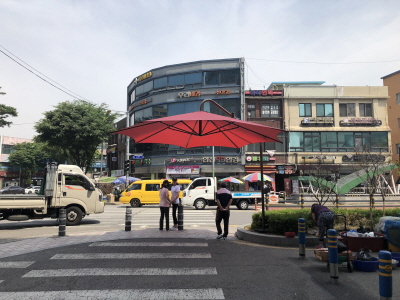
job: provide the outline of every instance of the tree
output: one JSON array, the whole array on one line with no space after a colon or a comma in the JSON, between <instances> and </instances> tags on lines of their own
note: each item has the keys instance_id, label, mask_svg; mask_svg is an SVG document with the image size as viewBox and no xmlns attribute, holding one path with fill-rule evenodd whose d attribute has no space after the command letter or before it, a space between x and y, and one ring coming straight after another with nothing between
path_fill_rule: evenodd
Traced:
<instances>
[{"instance_id":1,"label":"tree","mask_svg":"<svg viewBox=\"0 0 400 300\"><path fill-rule=\"evenodd\" d=\"M113 124L118 114L112 113L107 109L107 105L103 103L98 105L82 100L76 100L63 102L57 105L53 111L44 112L45 117L35 124L35 128L38 133L34 141L42 142L46 142L48 145L57 149L72 163L87 170L93 162L97 147L102 141L107 140L109 133L115 130Z\"/></svg>"},{"instance_id":2,"label":"tree","mask_svg":"<svg viewBox=\"0 0 400 300\"><path fill-rule=\"evenodd\" d=\"M25 142L13 146L13 150L10 155L8 159L11 165L19 166L21 171L21 178L25 181L31 178L32 174L36 173L39 169L44 167L44 161L48 156L48 155L45 149L45 145L40 143L31 143Z\"/></svg>"},{"instance_id":3,"label":"tree","mask_svg":"<svg viewBox=\"0 0 400 300\"><path fill-rule=\"evenodd\" d=\"M326 156L322 155L317 155L307 158L316 161L315 163L311 164L304 164L306 170L302 171L307 175L301 178L303 182L306 181L309 185L309 190L311 195L319 205L325 205L330 199L334 205L336 199L332 196L337 194L337 184L339 177L339 165L336 169L326 163Z\"/></svg>"},{"instance_id":4,"label":"tree","mask_svg":"<svg viewBox=\"0 0 400 300\"><path fill-rule=\"evenodd\" d=\"M12 122L4 120L7 118L11 116L16 117L18 116L17 111L16 109L10 106L4 105L5 104L0 104L0 128L7 126L9 127ZM4 92L0 92L0 95L4 95L5 94ZM1 90L1 86L0 88Z\"/></svg>"}]
</instances>

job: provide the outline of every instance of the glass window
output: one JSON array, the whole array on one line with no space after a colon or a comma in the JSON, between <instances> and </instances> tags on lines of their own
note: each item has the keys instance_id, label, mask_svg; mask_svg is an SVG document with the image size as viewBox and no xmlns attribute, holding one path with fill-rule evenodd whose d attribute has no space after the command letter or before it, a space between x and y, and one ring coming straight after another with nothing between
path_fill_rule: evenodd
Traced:
<instances>
[{"instance_id":1,"label":"glass window","mask_svg":"<svg viewBox=\"0 0 400 300\"><path fill-rule=\"evenodd\" d=\"M136 190L140 190L141 188L141 184L133 184L128 187L127 191Z\"/></svg>"},{"instance_id":2,"label":"glass window","mask_svg":"<svg viewBox=\"0 0 400 300\"><path fill-rule=\"evenodd\" d=\"M196 187L200 187L207 186L206 179L199 179L197 180L196 180L191 184L189 189L195 189Z\"/></svg>"},{"instance_id":3,"label":"glass window","mask_svg":"<svg viewBox=\"0 0 400 300\"><path fill-rule=\"evenodd\" d=\"M143 85L143 92L147 92L152 90L153 88L153 81L150 81L146 83Z\"/></svg>"},{"instance_id":4,"label":"glass window","mask_svg":"<svg viewBox=\"0 0 400 300\"><path fill-rule=\"evenodd\" d=\"M289 135L290 151L304 151L299 149L303 149L304 143L303 132L290 132Z\"/></svg>"},{"instance_id":5,"label":"glass window","mask_svg":"<svg viewBox=\"0 0 400 300\"><path fill-rule=\"evenodd\" d=\"M312 116L311 109L311 105L310 103L306 103L304 104L299 104L299 116L302 117L310 117Z\"/></svg>"},{"instance_id":6,"label":"glass window","mask_svg":"<svg viewBox=\"0 0 400 300\"><path fill-rule=\"evenodd\" d=\"M336 152L337 150L338 145L337 138L337 133L335 132L321 132L321 147L322 151L331 151Z\"/></svg>"},{"instance_id":7,"label":"glass window","mask_svg":"<svg viewBox=\"0 0 400 300\"><path fill-rule=\"evenodd\" d=\"M316 104L316 107L317 117L329 117L333 116L333 104Z\"/></svg>"},{"instance_id":8,"label":"glass window","mask_svg":"<svg viewBox=\"0 0 400 300\"><path fill-rule=\"evenodd\" d=\"M372 117L372 104L370 103L360 103L359 105L360 113L360 117Z\"/></svg>"},{"instance_id":9,"label":"glass window","mask_svg":"<svg viewBox=\"0 0 400 300\"><path fill-rule=\"evenodd\" d=\"M354 139L353 132L338 132L338 147L341 148L354 148Z\"/></svg>"},{"instance_id":10,"label":"glass window","mask_svg":"<svg viewBox=\"0 0 400 300\"><path fill-rule=\"evenodd\" d=\"M168 114L167 105L156 105L152 107L153 112L152 115L154 119L168 116Z\"/></svg>"},{"instance_id":11,"label":"glass window","mask_svg":"<svg viewBox=\"0 0 400 300\"><path fill-rule=\"evenodd\" d=\"M319 152L321 151L320 134L317 132L305 132L304 135L304 151L310 151L315 152L313 151Z\"/></svg>"},{"instance_id":12,"label":"glass window","mask_svg":"<svg viewBox=\"0 0 400 300\"><path fill-rule=\"evenodd\" d=\"M400 93L397 93L396 96L396 102L399 106L400 102Z\"/></svg>"},{"instance_id":13,"label":"glass window","mask_svg":"<svg viewBox=\"0 0 400 300\"><path fill-rule=\"evenodd\" d=\"M280 115L280 104L278 103L263 103L261 107L261 117L279 117Z\"/></svg>"},{"instance_id":14,"label":"glass window","mask_svg":"<svg viewBox=\"0 0 400 300\"><path fill-rule=\"evenodd\" d=\"M154 89L157 89L162 88L167 86L167 77L164 77L156 79L154 81Z\"/></svg>"},{"instance_id":15,"label":"glass window","mask_svg":"<svg viewBox=\"0 0 400 300\"><path fill-rule=\"evenodd\" d=\"M160 187L160 185L158 184L146 184L145 189L147 191L159 191Z\"/></svg>"},{"instance_id":16,"label":"glass window","mask_svg":"<svg viewBox=\"0 0 400 300\"><path fill-rule=\"evenodd\" d=\"M185 74L184 77L185 84L191 84L202 83L202 73L200 72L196 73Z\"/></svg>"},{"instance_id":17,"label":"glass window","mask_svg":"<svg viewBox=\"0 0 400 300\"><path fill-rule=\"evenodd\" d=\"M247 109L248 117L256 117L256 105L254 104L247 104Z\"/></svg>"},{"instance_id":18,"label":"glass window","mask_svg":"<svg viewBox=\"0 0 400 300\"><path fill-rule=\"evenodd\" d=\"M396 154L399 155L400 153L400 144L396 144L396 152L397 150Z\"/></svg>"},{"instance_id":19,"label":"glass window","mask_svg":"<svg viewBox=\"0 0 400 300\"><path fill-rule=\"evenodd\" d=\"M388 137L387 132L371 132L371 147L373 148L372 150L375 151L380 152L380 150L385 151L385 152L388 151ZM374 148L380 148L378 149L374 149Z\"/></svg>"},{"instance_id":20,"label":"glass window","mask_svg":"<svg viewBox=\"0 0 400 300\"><path fill-rule=\"evenodd\" d=\"M240 80L239 79L239 70L237 69L233 70L226 70L220 71L220 85L239 85Z\"/></svg>"},{"instance_id":21,"label":"glass window","mask_svg":"<svg viewBox=\"0 0 400 300\"><path fill-rule=\"evenodd\" d=\"M346 117L355 116L355 103L349 103L345 104L339 104L340 117Z\"/></svg>"},{"instance_id":22,"label":"glass window","mask_svg":"<svg viewBox=\"0 0 400 300\"><path fill-rule=\"evenodd\" d=\"M206 71L208 72L204 72L204 85L206 86L215 85L219 85L219 72L217 71Z\"/></svg>"},{"instance_id":23,"label":"glass window","mask_svg":"<svg viewBox=\"0 0 400 300\"><path fill-rule=\"evenodd\" d=\"M184 85L185 81L184 83L184 75L175 75L173 76L168 76L168 86Z\"/></svg>"}]
</instances>

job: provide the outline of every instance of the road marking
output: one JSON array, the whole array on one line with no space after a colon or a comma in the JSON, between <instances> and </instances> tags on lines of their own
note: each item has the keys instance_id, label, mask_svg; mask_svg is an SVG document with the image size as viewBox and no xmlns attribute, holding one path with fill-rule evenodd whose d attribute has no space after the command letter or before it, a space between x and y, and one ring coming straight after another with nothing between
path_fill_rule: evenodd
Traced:
<instances>
[{"instance_id":1,"label":"road marking","mask_svg":"<svg viewBox=\"0 0 400 300\"><path fill-rule=\"evenodd\" d=\"M206 299L225 299L222 289L217 288L213 289L142 289L108 290L81 290L59 291L18 292L0 292L0 298L10 300L25 300L38 299L45 300L62 299L66 300L87 299L116 299L159 300L175 299L179 300Z\"/></svg>"},{"instance_id":2,"label":"road marking","mask_svg":"<svg viewBox=\"0 0 400 300\"><path fill-rule=\"evenodd\" d=\"M77 254L57 254L50 258L53 259L151 259L178 258L192 259L203 258L211 258L211 253L79 253Z\"/></svg>"},{"instance_id":3,"label":"road marking","mask_svg":"<svg viewBox=\"0 0 400 300\"><path fill-rule=\"evenodd\" d=\"M126 246L147 247L152 247L156 246L165 247L173 247L177 246L182 247L208 247L208 243L195 243L165 242L158 242L160 243L154 242L114 242L116 243L110 242L97 242L89 245L90 246L100 246L104 247L113 246Z\"/></svg>"},{"instance_id":4,"label":"road marking","mask_svg":"<svg viewBox=\"0 0 400 300\"><path fill-rule=\"evenodd\" d=\"M86 268L72 269L38 270L33 270L22 276L23 277L35 278L40 277L65 277L88 276L143 276L148 275L152 276L157 275L217 275L217 271L216 268L208 267L210 268Z\"/></svg>"},{"instance_id":5,"label":"road marking","mask_svg":"<svg viewBox=\"0 0 400 300\"><path fill-rule=\"evenodd\" d=\"M26 268L36 262L34 261L10 261L6 262L0 262L0 268Z\"/></svg>"},{"instance_id":6,"label":"road marking","mask_svg":"<svg viewBox=\"0 0 400 300\"><path fill-rule=\"evenodd\" d=\"M0 280L0 284L1 283L5 280Z\"/></svg>"}]
</instances>

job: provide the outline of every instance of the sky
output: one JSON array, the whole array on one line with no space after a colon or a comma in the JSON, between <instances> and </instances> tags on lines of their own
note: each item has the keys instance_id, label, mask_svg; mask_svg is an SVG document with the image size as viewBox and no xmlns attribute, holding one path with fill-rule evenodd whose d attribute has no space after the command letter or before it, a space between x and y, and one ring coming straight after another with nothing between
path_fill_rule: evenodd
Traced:
<instances>
[{"instance_id":1,"label":"sky","mask_svg":"<svg viewBox=\"0 0 400 300\"><path fill-rule=\"evenodd\" d=\"M105 103L114 111L126 111L127 87L134 78L152 69L168 65L203 60L245 57L245 89L266 89L273 81L325 81L325 85L360 86L383 86L381 77L400 70L400 0L337 0L333 1L297 0L212 0L34 0L0 0L0 91L7 93L0 96L0 103L17 108L18 116L6 119L14 123L10 127L0 128L0 135L22 138L32 138L36 133L33 125L44 117L44 112L53 110L58 103L80 98L98 104Z\"/></svg>"}]
</instances>

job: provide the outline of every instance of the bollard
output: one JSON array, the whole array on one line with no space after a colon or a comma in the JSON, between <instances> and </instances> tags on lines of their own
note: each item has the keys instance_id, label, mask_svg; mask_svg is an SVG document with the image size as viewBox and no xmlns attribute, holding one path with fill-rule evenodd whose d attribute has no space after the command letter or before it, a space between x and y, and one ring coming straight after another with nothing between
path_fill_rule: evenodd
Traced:
<instances>
[{"instance_id":1,"label":"bollard","mask_svg":"<svg viewBox=\"0 0 400 300\"><path fill-rule=\"evenodd\" d=\"M255 207L255 211L258 211L258 206L257 208L258 200L257 198L254 199Z\"/></svg>"},{"instance_id":2,"label":"bollard","mask_svg":"<svg viewBox=\"0 0 400 300\"><path fill-rule=\"evenodd\" d=\"M340 198L338 194L336 194L336 202L335 200L336 204L336 208L339 208L340 204L339 203L339 198Z\"/></svg>"},{"instance_id":3,"label":"bollard","mask_svg":"<svg viewBox=\"0 0 400 300\"><path fill-rule=\"evenodd\" d=\"M178 230L183 230L183 205L180 204L178 207Z\"/></svg>"},{"instance_id":4,"label":"bollard","mask_svg":"<svg viewBox=\"0 0 400 300\"><path fill-rule=\"evenodd\" d=\"M131 227L132 213L132 208L130 207L126 207L126 212L125 227L125 231L131 231Z\"/></svg>"},{"instance_id":5,"label":"bollard","mask_svg":"<svg viewBox=\"0 0 400 300\"><path fill-rule=\"evenodd\" d=\"M380 300L388 300L392 299L392 256L390 252L388 251L379 251L378 257L379 261L379 286Z\"/></svg>"},{"instance_id":6,"label":"bollard","mask_svg":"<svg viewBox=\"0 0 400 300\"><path fill-rule=\"evenodd\" d=\"M304 208L304 196L305 195L301 194L301 208Z\"/></svg>"},{"instance_id":7,"label":"bollard","mask_svg":"<svg viewBox=\"0 0 400 300\"><path fill-rule=\"evenodd\" d=\"M266 194L265 203L265 210L269 210L269 194L270 193Z\"/></svg>"},{"instance_id":8,"label":"bollard","mask_svg":"<svg viewBox=\"0 0 400 300\"><path fill-rule=\"evenodd\" d=\"M306 235L306 228L305 219L303 218L299 218L298 221L298 232L299 250L299 258L301 259L305 259L305 253Z\"/></svg>"},{"instance_id":9,"label":"bollard","mask_svg":"<svg viewBox=\"0 0 400 300\"><path fill-rule=\"evenodd\" d=\"M60 209L59 212L59 236L65 236L66 234L66 209Z\"/></svg>"},{"instance_id":10,"label":"bollard","mask_svg":"<svg viewBox=\"0 0 400 300\"><path fill-rule=\"evenodd\" d=\"M339 276L338 267L338 256L337 239L337 235L336 230L332 229L329 229L328 232L327 236L328 240L328 247L329 265L331 282L334 283L338 283Z\"/></svg>"}]
</instances>

